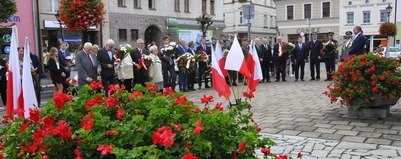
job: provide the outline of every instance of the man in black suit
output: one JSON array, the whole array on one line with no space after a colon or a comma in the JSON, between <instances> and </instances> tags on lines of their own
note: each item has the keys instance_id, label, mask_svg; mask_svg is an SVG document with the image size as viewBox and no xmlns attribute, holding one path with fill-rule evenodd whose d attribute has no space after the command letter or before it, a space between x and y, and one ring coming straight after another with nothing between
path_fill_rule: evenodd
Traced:
<instances>
[{"instance_id":1,"label":"man in black suit","mask_svg":"<svg viewBox=\"0 0 401 159\"><path fill-rule=\"evenodd\" d=\"M67 57L70 56L70 52L67 49L67 42L63 41L61 41L59 45L58 55L59 61L59 63L60 67L64 68L66 76L65 78L69 78L70 76L70 70L71 70L68 64L68 62ZM63 92L67 93L67 89L69 85L67 83L63 82Z\"/></svg>"},{"instance_id":2,"label":"man in black suit","mask_svg":"<svg viewBox=\"0 0 401 159\"><path fill-rule=\"evenodd\" d=\"M284 53L282 49L282 48L284 44L281 37L277 37L277 42L274 46L274 49L273 58L277 59L277 62L275 67L277 68L276 79L275 83L280 81L280 73L281 75L283 83L288 81L284 78L286 78L286 74L285 69L286 71L286 65L288 57L289 56L288 53Z\"/></svg>"},{"instance_id":3,"label":"man in black suit","mask_svg":"<svg viewBox=\"0 0 401 159\"><path fill-rule=\"evenodd\" d=\"M174 90L175 90L176 85L176 81L177 75L176 77L174 58L175 60L175 55L166 55L162 52L164 51L160 51L159 57L162 62L163 75L163 79L164 85L165 88L170 87ZM170 41L168 36L164 36L163 39L163 45L159 48L162 50L163 48L170 47Z\"/></svg>"},{"instance_id":4,"label":"man in black suit","mask_svg":"<svg viewBox=\"0 0 401 159\"><path fill-rule=\"evenodd\" d=\"M261 50L263 53L263 61L261 63L263 76L263 80L262 81L270 82L270 68L272 60L272 56L271 47L268 43L267 39L265 38L263 38L262 41L262 45L260 45Z\"/></svg>"},{"instance_id":5,"label":"man in black suit","mask_svg":"<svg viewBox=\"0 0 401 159\"><path fill-rule=\"evenodd\" d=\"M323 55L323 57L325 61L326 72L327 78L325 81L332 81L332 72L336 71L335 70L335 66L336 50L338 48L328 48L327 45L330 44L337 44L337 40L334 40L333 38L334 32L329 32L328 35L329 40L326 42L326 46L324 50L325 51Z\"/></svg>"},{"instance_id":6,"label":"man in black suit","mask_svg":"<svg viewBox=\"0 0 401 159\"><path fill-rule=\"evenodd\" d=\"M106 92L106 96L108 96L108 89L109 85L116 84L115 73L114 60L115 62L114 53L115 53L114 46L115 44L113 40L111 39L110 39L106 41L106 43L105 47L97 51L97 59L99 64L98 68L101 68L101 77L102 83Z\"/></svg>"},{"instance_id":7,"label":"man in black suit","mask_svg":"<svg viewBox=\"0 0 401 159\"><path fill-rule=\"evenodd\" d=\"M39 57L31 52L30 51L30 56L32 64L32 67L36 69L33 69L37 71L33 72L32 73L33 84L34 86L35 92L38 104L38 106L41 106L40 102L41 98L41 90L42 92L41 83L41 79L43 76L43 74L42 65Z\"/></svg>"},{"instance_id":8,"label":"man in black suit","mask_svg":"<svg viewBox=\"0 0 401 159\"><path fill-rule=\"evenodd\" d=\"M7 100L6 96L7 88L6 71L7 72L6 62L0 55L0 91L2 102L5 107L6 103L6 98Z\"/></svg>"},{"instance_id":9,"label":"man in black suit","mask_svg":"<svg viewBox=\"0 0 401 159\"><path fill-rule=\"evenodd\" d=\"M353 41L351 46L349 50L348 51L348 55L361 55L365 53L365 49L366 41L365 37L362 32L362 28L359 26L355 26L353 30L353 31L355 35L354 41Z\"/></svg>"},{"instance_id":10,"label":"man in black suit","mask_svg":"<svg viewBox=\"0 0 401 159\"><path fill-rule=\"evenodd\" d=\"M264 49L262 49L262 43L260 39L259 38L255 38L255 47L259 60L262 72L263 75L263 68L262 64L264 59ZM259 82L261 83L265 82L263 80L265 79L263 79Z\"/></svg>"},{"instance_id":11,"label":"man in black suit","mask_svg":"<svg viewBox=\"0 0 401 159\"><path fill-rule=\"evenodd\" d=\"M207 64L204 62L198 62L198 72L199 70L198 79L198 85L200 90L202 86L202 77L204 73L204 72L207 68ZM196 52L199 52L201 50L205 51L206 53L209 57L210 60L211 56L211 47L206 44L206 39L207 38L203 37L201 39L201 45L198 46L196 50ZM210 86L208 84L208 79L206 75L205 78L205 88L210 88Z\"/></svg>"},{"instance_id":12,"label":"man in black suit","mask_svg":"<svg viewBox=\"0 0 401 159\"><path fill-rule=\"evenodd\" d=\"M310 65L311 77L310 81L319 80L320 80L320 61L321 57L320 50L322 50L323 46L323 44L318 40L317 39L317 33L313 33L312 37L312 41L309 42L308 47L309 51L310 51L309 55L310 61ZM315 76L315 70L316 72L316 79Z\"/></svg>"},{"instance_id":13,"label":"man in black suit","mask_svg":"<svg viewBox=\"0 0 401 159\"><path fill-rule=\"evenodd\" d=\"M303 39L302 37L298 37L298 42L295 46L294 55L293 55L295 66L295 81L298 81L299 78L300 77L301 81L304 81L304 72L305 62L307 62L308 54L308 49L305 43L302 43ZM299 71L300 69L301 74L299 77Z\"/></svg>"},{"instance_id":14,"label":"man in black suit","mask_svg":"<svg viewBox=\"0 0 401 159\"><path fill-rule=\"evenodd\" d=\"M145 86L145 82L148 82L149 80L149 74L148 70L147 70L141 66L140 66L138 61L142 58L142 55L149 55L149 51L145 49L145 47L144 40L140 39L139 39L135 42L137 42L137 48L135 52L130 53L131 58L135 65L134 74L134 86L137 84L142 84L140 85Z\"/></svg>"}]
</instances>

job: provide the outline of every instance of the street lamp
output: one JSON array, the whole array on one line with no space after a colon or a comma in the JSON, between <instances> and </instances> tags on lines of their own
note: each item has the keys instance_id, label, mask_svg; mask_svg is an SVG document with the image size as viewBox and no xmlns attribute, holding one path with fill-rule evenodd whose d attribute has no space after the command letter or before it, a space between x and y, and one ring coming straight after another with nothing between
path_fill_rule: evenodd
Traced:
<instances>
[{"instance_id":1,"label":"street lamp","mask_svg":"<svg viewBox=\"0 0 401 159\"><path fill-rule=\"evenodd\" d=\"M63 28L62 25L60 17L60 13L58 10L56 14L55 15L55 16L59 24L62 38L62 41L65 41Z\"/></svg>"},{"instance_id":2,"label":"street lamp","mask_svg":"<svg viewBox=\"0 0 401 159\"><path fill-rule=\"evenodd\" d=\"M393 7L389 4L385 9L386 9L388 19L387 20L389 23L390 21L390 14L392 11Z\"/></svg>"}]
</instances>

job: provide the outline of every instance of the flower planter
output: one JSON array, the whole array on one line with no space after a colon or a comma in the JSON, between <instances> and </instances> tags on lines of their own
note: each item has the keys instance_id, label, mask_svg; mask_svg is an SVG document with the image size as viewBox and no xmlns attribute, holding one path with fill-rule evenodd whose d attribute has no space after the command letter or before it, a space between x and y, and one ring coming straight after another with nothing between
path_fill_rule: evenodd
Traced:
<instances>
[{"instance_id":1,"label":"flower planter","mask_svg":"<svg viewBox=\"0 0 401 159\"><path fill-rule=\"evenodd\" d=\"M353 106L348 107L348 116L353 117L376 118L387 118L390 113L390 106L395 105L398 101L401 98L399 97L385 100L380 96L378 96L369 108L365 108L360 110L355 110Z\"/></svg>"}]
</instances>

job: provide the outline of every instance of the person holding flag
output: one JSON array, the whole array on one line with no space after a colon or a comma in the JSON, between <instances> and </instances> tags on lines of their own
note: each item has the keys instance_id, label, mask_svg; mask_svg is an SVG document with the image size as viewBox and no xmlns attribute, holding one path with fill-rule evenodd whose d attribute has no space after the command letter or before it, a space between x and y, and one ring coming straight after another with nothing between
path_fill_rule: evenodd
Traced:
<instances>
[{"instance_id":1,"label":"person holding flag","mask_svg":"<svg viewBox=\"0 0 401 159\"><path fill-rule=\"evenodd\" d=\"M282 48L284 44L282 41L282 37L277 37L277 42L274 46L274 51L273 56L277 61L276 66L275 66L277 69L276 77L276 81L274 82L279 82L280 80L280 75L281 73L282 80L283 82L287 82L285 78L286 78L286 74L285 69L286 71L286 65L288 57L288 56L289 55L284 53Z\"/></svg>"}]
</instances>

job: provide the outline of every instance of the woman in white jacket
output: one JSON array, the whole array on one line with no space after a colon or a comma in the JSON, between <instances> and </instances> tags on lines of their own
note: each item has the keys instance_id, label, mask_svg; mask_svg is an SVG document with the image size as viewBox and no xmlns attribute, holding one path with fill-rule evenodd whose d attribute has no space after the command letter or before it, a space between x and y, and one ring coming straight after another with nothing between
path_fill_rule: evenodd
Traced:
<instances>
[{"instance_id":1,"label":"woman in white jacket","mask_svg":"<svg viewBox=\"0 0 401 159\"><path fill-rule=\"evenodd\" d=\"M132 91L132 80L134 75L133 74L133 65L131 57L129 53L127 53L126 57L119 62L118 62L117 66L118 70L118 78L124 85L126 91L130 92Z\"/></svg>"},{"instance_id":2,"label":"woman in white jacket","mask_svg":"<svg viewBox=\"0 0 401 159\"><path fill-rule=\"evenodd\" d=\"M159 91L163 91L163 80L162 69L162 65L161 61L158 56L158 50L157 46L151 46L149 50L150 54L150 56L152 59L152 63L149 69L149 77L150 81L156 85L156 89Z\"/></svg>"}]
</instances>

